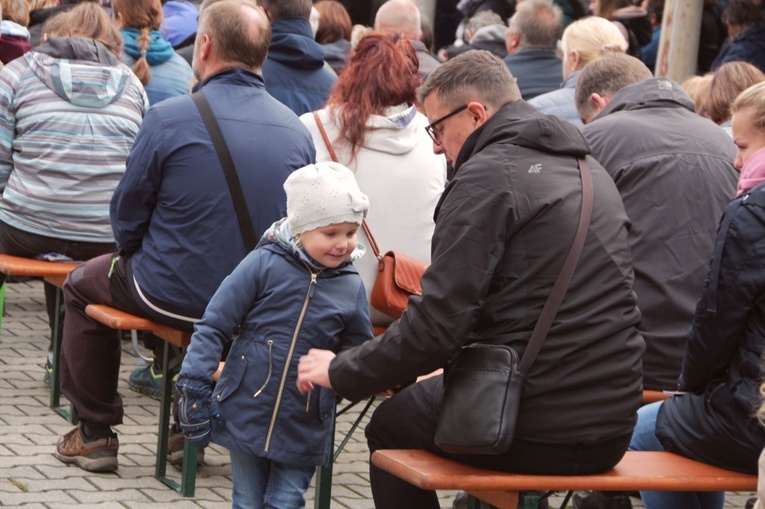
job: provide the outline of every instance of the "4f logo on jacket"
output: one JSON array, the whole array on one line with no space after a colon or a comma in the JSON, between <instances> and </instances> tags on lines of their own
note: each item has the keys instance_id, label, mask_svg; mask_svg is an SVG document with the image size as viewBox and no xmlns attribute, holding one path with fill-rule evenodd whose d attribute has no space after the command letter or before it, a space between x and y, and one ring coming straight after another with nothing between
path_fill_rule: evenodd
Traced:
<instances>
[{"instance_id":1,"label":"4f logo on jacket","mask_svg":"<svg viewBox=\"0 0 765 509\"><path fill-rule=\"evenodd\" d=\"M531 165L528 171L528 173L540 173L542 168L542 164L540 163L532 165Z\"/></svg>"}]
</instances>

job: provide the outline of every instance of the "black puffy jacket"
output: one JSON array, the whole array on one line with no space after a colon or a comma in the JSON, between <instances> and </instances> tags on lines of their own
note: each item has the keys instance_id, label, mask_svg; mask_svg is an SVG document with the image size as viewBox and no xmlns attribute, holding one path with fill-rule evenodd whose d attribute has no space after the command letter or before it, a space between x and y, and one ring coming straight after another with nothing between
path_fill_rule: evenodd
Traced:
<instances>
[{"instance_id":1,"label":"black puffy jacket","mask_svg":"<svg viewBox=\"0 0 765 509\"><path fill-rule=\"evenodd\" d=\"M488 341L501 342L523 351L571 244L578 223L582 192L577 160L590 151L579 130L556 117L543 115L523 101L507 104L467 138L455 162L455 175L447 187L437 209L431 263L422 280L423 296L410 299L408 310L377 340L342 353L330 365L330 380L337 393L356 400L444 366L466 343ZM612 180L598 163L588 157L594 184L594 211L582 256L565 298L524 386L516 439L559 444L600 442L631 434L642 395L641 356L645 345L635 326L641 320L632 290L633 274L627 235L627 216Z\"/></svg>"}]
</instances>

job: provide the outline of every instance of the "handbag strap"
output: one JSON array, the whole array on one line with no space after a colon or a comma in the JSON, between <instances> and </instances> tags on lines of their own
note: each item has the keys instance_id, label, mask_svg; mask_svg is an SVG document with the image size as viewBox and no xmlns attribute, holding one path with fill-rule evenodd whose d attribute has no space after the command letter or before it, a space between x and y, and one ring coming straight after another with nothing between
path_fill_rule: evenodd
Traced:
<instances>
[{"instance_id":1,"label":"handbag strap","mask_svg":"<svg viewBox=\"0 0 765 509\"><path fill-rule=\"evenodd\" d=\"M331 158L335 162L339 162L335 151L329 139L329 138L317 111L313 111L313 115L318 128ZM370 244L371 249L378 260L381 264L383 257L374 237L371 232L365 219L362 219L362 228Z\"/></svg>"},{"instance_id":2,"label":"handbag strap","mask_svg":"<svg viewBox=\"0 0 765 509\"><path fill-rule=\"evenodd\" d=\"M245 200L241 185L231 154L216 118L208 101L201 91L196 91L191 97L199 111L210 136L223 169L236 212L240 229L248 251L253 250L257 244L257 238Z\"/></svg>"},{"instance_id":3,"label":"handbag strap","mask_svg":"<svg viewBox=\"0 0 765 509\"><path fill-rule=\"evenodd\" d=\"M578 162L582 184L582 202L578 227L573 242L559 274L547 299L522 357L519 367L521 373L527 374L537 356L565 295L583 249L587 232L589 227L593 203L593 190L591 173L588 164L584 158L580 158Z\"/></svg>"}]
</instances>

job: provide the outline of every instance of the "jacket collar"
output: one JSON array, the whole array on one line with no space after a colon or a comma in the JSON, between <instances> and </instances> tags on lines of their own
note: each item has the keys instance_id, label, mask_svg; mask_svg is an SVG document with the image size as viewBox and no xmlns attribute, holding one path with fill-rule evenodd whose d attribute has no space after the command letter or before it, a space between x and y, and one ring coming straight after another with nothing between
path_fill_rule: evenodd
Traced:
<instances>
[{"instance_id":1,"label":"jacket collar","mask_svg":"<svg viewBox=\"0 0 765 509\"><path fill-rule=\"evenodd\" d=\"M259 74L242 68L234 67L230 67L214 73L206 77L195 89L195 91L204 88L208 83L213 82L224 84L229 84L243 86L253 86L265 89L263 77Z\"/></svg>"}]
</instances>

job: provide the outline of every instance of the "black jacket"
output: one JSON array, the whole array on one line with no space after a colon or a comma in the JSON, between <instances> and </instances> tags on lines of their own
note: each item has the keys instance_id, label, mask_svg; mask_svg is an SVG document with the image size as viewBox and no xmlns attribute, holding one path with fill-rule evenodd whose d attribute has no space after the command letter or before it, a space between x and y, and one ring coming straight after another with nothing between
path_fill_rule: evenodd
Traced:
<instances>
[{"instance_id":1,"label":"black jacket","mask_svg":"<svg viewBox=\"0 0 765 509\"><path fill-rule=\"evenodd\" d=\"M725 211L718 234L714 253L702 296L698 303L690 330L683 365L680 388L694 393L670 399L662 407L657 422L657 434L665 448L699 460L733 470L756 473L758 456L765 445L765 430L756 417L761 398L759 387L765 375L761 359L765 349L765 302L762 298L765 289L765 185L760 185L734 200Z\"/></svg>"},{"instance_id":2,"label":"black jacket","mask_svg":"<svg viewBox=\"0 0 765 509\"><path fill-rule=\"evenodd\" d=\"M647 389L675 389L681 366L687 333L697 300L701 292L720 217L727 203L735 196L737 173L734 169L735 147L729 136L718 126L696 114L693 102L678 84L665 78L654 78L626 87L615 94L604 110L582 130L592 147L592 154L606 169L616 183L631 221L630 240L635 271L635 290L643 319L639 327L648 348L643 359L644 382Z\"/></svg>"},{"instance_id":3,"label":"black jacket","mask_svg":"<svg viewBox=\"0 0 765 509\"><path fill-rule=\"evenodd\" d=\"M455 175L447 187L437 209L431 263L422 280L423 296L410 299L408 310L378 340L340 354L330 365L331 384L339 394L351 399L361 398L444 366L464 344L491 340L505 343L522 352L571 245L578 222L581 199L581 182L576 160L590 151L578 129L552 116L544 116L522 100L504 106L467 139L455 163ZM594 443L630 434L641 399L641 361L643 342L636 328L640 318L632 288L633 277L628 242L626 213L613 183L601 166L589 157L594 183L594 209L585 247L571 285L525 384L516 438L562 444Z\"/></svg>"}]
</instances>

